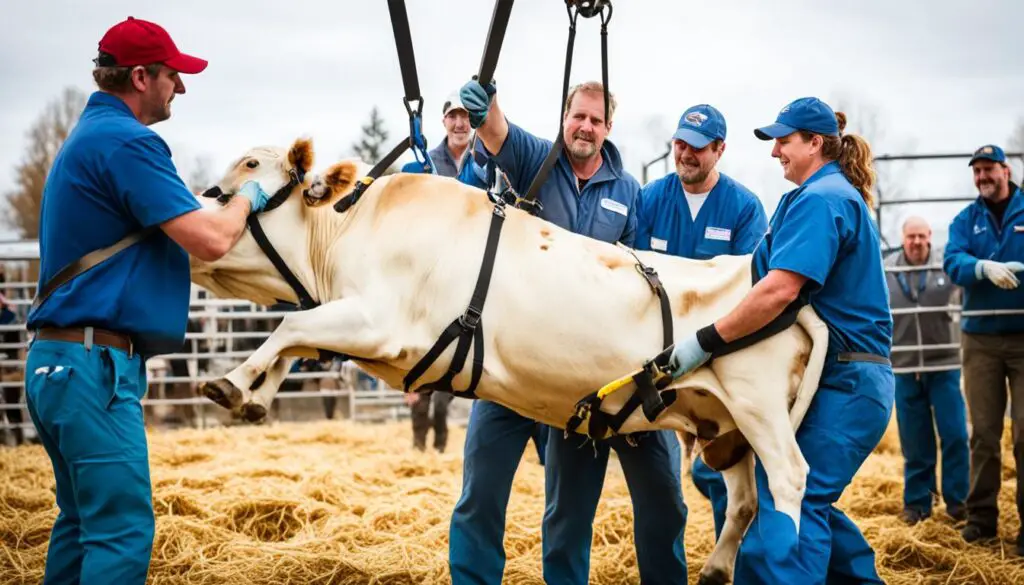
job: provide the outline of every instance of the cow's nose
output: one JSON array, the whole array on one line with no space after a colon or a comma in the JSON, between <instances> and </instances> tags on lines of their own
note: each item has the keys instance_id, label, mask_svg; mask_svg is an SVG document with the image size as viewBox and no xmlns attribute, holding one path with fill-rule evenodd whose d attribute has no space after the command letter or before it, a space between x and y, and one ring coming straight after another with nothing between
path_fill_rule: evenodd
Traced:
<instances>
[{"instance_id":1,"label":"cow's nose","mask_svg":"<svg viewBox=\"0 0 1024 585\"><path fill-rule=\"evenodd\" d=\"M203 192L201 196L207 198L215 198L221 196L223 193L219 186L215 186L210 188Z\"/></svg>"}]
</instances>

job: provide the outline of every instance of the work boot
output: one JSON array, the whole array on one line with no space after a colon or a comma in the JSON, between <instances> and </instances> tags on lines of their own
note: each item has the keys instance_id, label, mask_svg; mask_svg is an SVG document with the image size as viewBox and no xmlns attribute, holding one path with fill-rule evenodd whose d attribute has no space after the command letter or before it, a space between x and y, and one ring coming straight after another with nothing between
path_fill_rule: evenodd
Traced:
<instances>
[{"instance_id":1,"label":"work boot","mask_svg":"<svg viewBox=\"0 0 1024 585\"><path fill-rule=\"evenodd\" d=\"M909 526L913 526L930 517L929 513L919 510L911 508L906 508L899 515L900 520Z\"/></svg>"},{"instance_id":2,"label":"work boot","mask_svg":"<svg viewBox=\"0 0 1024 585\"><path fill-rule=\"evenodd\" d=\"M965 521L967 517L967 513L966 506L962 504L955 504L951 505L947 505L946 512L953 520L956 523Z\"/></svg>"},{"instance_id":3,"label":"work boot","mask_svg":"<svg viewBox=\"0 0 1024 585\"><path fill-rule=\"evenodd\" d=\"M969 543L975 543L982 544L997 537L997 530L992 527L984 527L977 524L968 523L962 530L961 534L964 540Z\"/></svg>"}]
</instances>

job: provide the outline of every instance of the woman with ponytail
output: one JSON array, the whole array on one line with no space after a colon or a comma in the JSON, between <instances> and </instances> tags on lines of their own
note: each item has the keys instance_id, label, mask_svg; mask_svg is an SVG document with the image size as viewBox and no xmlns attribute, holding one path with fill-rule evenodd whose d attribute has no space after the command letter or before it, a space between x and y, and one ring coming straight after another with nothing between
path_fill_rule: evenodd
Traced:
<instances>
[{"instance_id":1,"label":"woman with ponytail","mask_svg":"<svg viewBox=\"0 0 1024 585\"><path fill-rule=\"evenodd\" d=\"M673 377L680 377L702 365L715 351L768 325L789 306L809 303L829 328L829 346L820 384L795 438L810 469L800 506L799 534L788 515L778 512L774 495L781 497L778 508L794 508L793 486L770 486L760 459L755 470L759 508L744 538L735 566L734 583L837 583L880 584L873 551L856 525L834 506L858 469L884 435L894 403L894 378L889 358L892 339L892 322L878 232L871 216L872 190L875 180L870 145L861 137L843 133L847 119L817 98L801 98L782 108L775 123L754 131L758 139L775 141L771 156L780 160L784 177L798 187L783 196L753 257L755 285L733 311L717 321L677 339L670 363Z\"/></svg>"}]
</instances>

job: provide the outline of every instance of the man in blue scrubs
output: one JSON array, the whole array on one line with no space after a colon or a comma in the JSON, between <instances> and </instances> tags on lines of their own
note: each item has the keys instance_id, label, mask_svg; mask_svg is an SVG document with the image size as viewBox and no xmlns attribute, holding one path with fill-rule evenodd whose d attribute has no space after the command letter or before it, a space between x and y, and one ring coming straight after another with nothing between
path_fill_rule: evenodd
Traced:
<instances>
[{"instance_id":1,"label":"man in blue scrubs","mask_svg":"<svg viewBox=\"0 0 1024 585\"><path fill-rule=\"evenodd\" d=\"M629 446L623 437L598 442L597 446L584 445L585 437L576 435L564 439L563 431L551 428L545 453L546 509L542 528L543 572L546 583L588 584L594 516L603 485L610 448L615 448L629 485L636 524L637 557L641 581L646 584L686 583L687 578L683 541L686 513L681 494L680 447L674 433L665 431L638 436L638 447ZM570 90L563 114L565 146L537 194L542 207L539 217L574 232L608 242L634 243L639 183L623 169L619 152L607 139L616 102L610 100L606 121L603 85L589 81ZM463 491L453 513L450 532L450 566L454 585L469 583L499 584L503 577L505 512L513 479L535 422L494 403L478 400L472 411L465 445ZM536 137L508 121L498 105L493 84L486 87L474 80L464 85L461 95L478 136L519 195L526 195L553 143Z\"/></svg>"},{"instance_id":2,"label":"man in blue scrubs","mask_svg":"<svg viewBox=\"0 0 1024 585\"><path fill-rule=\"evenodd\" d=\"M767 217L761 202L749 189L716 168L726 148L727 125L722 113L711 105L701 104L689 108L681 115L673 140L673 154L676 171L648 184L642 189L638 218L636 249L653 250L674 255L701 260L721 255L743 255L752 253L767 229ZM700 491L712 501L716 538L720 534L725 518L725 485L720 473L712 470L697 456L692 465L693 481Z\"/></svg>"},{"instance_id":3,"label":"man in blue scrubs","mask_svg":"<svg viewBox=\"0 0 1024 585\"><path fill-rule=\"evenodd\" d=\"M843 133L846 118L817 98L799 98L782 109L774 124L754 131L761 140L775 139L772 155L780 160L785 178L799 187L783 196L754 255L755 285L734 310L715 322L678 338L670 362L673 377L681 377L705 363L713 352L766 326L798 298L806 299L829 328L829 346L819 386L795 438L809 467L798 535L790 517L777 511L762 463L758 460L755 473L759 507L742 543L736 563L734 581L745 585L761 583L815 585L827 583L881 584L874 562L874 553L856 525L834 505L885 432L894 403L894 379L889 358L893 328L878 233L871 216L873 176L871 149L861 137Z\"/></svg>"},{"instance_id":4,"label":"man in blue scrubs","mask_svg":"<svg viewBox=\"0 0 1024 585\"><path fill-rule=\"evenodd\" d=\"M1024 400L1024 314L1024 287L1020 287L1020 278L1024 276L1024 194L1012 180L1004 151L996 145L986 145L976 150L969 163L980 196L952 220L944 256L944 268L954 282L963 288L965 311L1017 310L1017 315L964 316L961 320L964 388L971 425L970 450L970 485L967 497L967 523L961 534L968 543L996 538L999 515L997 498L1002 484L1001 441L1007 407L1007 385L1010 393L1009 413L1015 426L1013 436L1017 475L1016 503L1019 517L1024 518ZM1024 557L1024 533L1018 532L1017 554Z\"/></svg>"},{"instance_id":5,"label":"man in blue scrubs","mask_svg":"<svg viewBox=\"0 0 1024 585\"><path fill-rule=\"evenodd\" d=\"M147 126L168 119L173 98L186 92L180 75L203 72L208 62L180 52L164 29L151 22L130 18L110 28L100 42L93 76L100 90L92 94L78 122L59 151L47 178L40 217L40 288L66 265L152 225L158 230L59 287L28 314L27 327L35 333L27 355L26 384L27 407L40 438L53 464L59 512L51 533L43 584L143 585L147 577L154 534L154 517L144 421L140 401L147 388L144 360L151 356L176 351L184 341L190 288L189 253L210 261L226 253L242 234L248 213L262 209L268 197L257 184L250 181L228 205L204 211L178 176L166 143Z\"/></svg>"}]
</instances>

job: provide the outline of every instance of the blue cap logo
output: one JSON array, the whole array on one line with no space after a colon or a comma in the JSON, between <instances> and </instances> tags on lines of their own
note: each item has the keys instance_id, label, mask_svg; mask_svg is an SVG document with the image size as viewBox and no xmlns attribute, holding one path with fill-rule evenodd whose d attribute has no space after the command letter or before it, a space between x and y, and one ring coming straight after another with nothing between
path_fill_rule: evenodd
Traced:
<instances>
[{"instance_id":1,"label":"blue cap logo","mask_svg":"<svg viewBox=\"0 0 1024 585\"><path fill-rule=\"evenodd\" d=\"M696 149L702 149L714 140L726 140L726 123L723 115L715 108L706 104L701 104L687 109L680 118L676 131L673 136L673 140L680 140Z\"/></svg>"},{"instance_id":2,"label":"blue cap logo","mask_svg":"<svg viewBox=\"0 0 1024 585\"><path fill-rule=\"evenodd\" d=\"M702 125L704 121L708 119L706 115L696 111L689 113L685 115L685 120L691 124L698 127Z\"/></svg>"},{"instance_id":3,"label":"blue cap logo","mask_svg":"<svg viewBox=\"0 0 1024 585\"><path fill-rule=\"evenodd\" d=\"M830 136L839 136L838 122L834 112L829 105L817 98L811 97L806 97L795 100L783 108L779 113L774 124L753 130L756 136L762 140L769 140L787 136L799 130Z\"/></svg>"},{"instance_id":4,"label":"blue cap logo","mask_svg":"<svg viewBox=\"0 0 1024 585\"><path fill-rule=\"evenodd\" d=\"M1004 151L999 146L993 145L986 145L976 150L969 162L969 166L973 165L978 160L988 160L1001 163L1004 163L1006 159Z\"/></svg>"}]
</instances>

